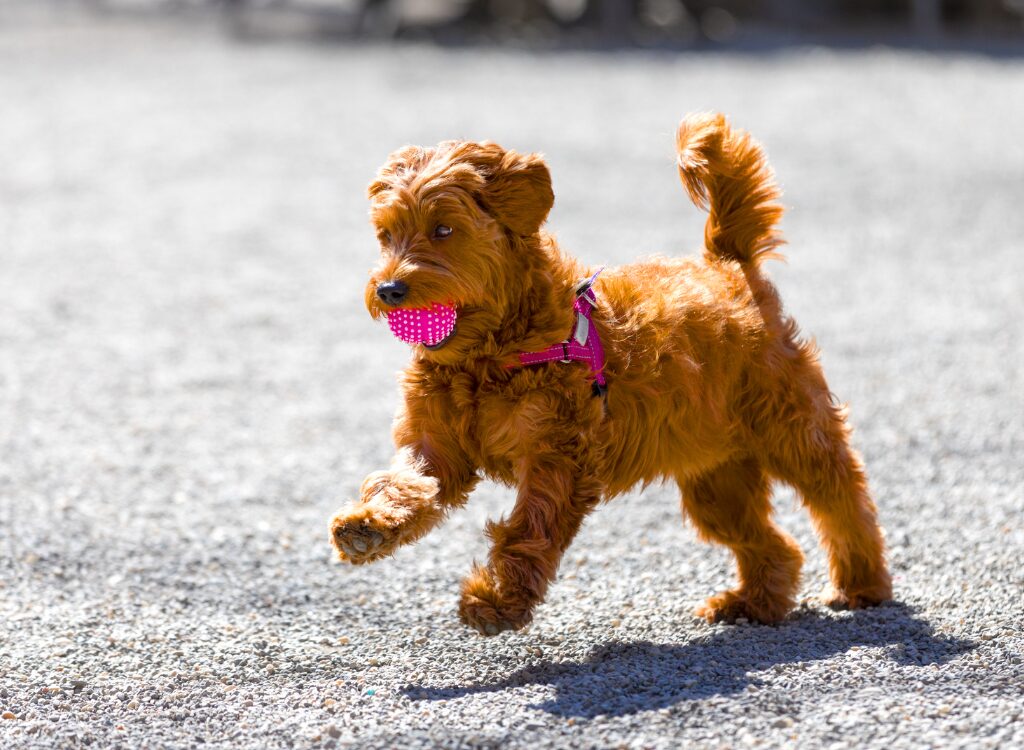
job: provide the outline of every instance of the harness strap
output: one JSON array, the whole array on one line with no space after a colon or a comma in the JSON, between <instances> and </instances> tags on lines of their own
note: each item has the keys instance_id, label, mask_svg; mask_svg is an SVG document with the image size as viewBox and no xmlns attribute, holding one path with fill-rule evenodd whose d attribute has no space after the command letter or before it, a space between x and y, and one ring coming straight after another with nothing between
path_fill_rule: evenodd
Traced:
<instances>
[{"instance_id":1,"label":"harness strap","mask_svg":"<svg viewBox=\"0 0 1024 750\"><path fill-rule=\"evenodd\" d=\"M576 319L572 335L567 339L538 352L520 352L519 357L519 365L532 365L555 361L567 363L574 361L582 361L588 363L594 383L594 395L606 396L607 390L607 383L603 372L605 363L604 351L597 330L592 321L592 312L597 303L597 297L592 287L603 268L588 278L581 280L576 287L576 294L573 307L576 315Z\"/></svg>"}]
</instances>

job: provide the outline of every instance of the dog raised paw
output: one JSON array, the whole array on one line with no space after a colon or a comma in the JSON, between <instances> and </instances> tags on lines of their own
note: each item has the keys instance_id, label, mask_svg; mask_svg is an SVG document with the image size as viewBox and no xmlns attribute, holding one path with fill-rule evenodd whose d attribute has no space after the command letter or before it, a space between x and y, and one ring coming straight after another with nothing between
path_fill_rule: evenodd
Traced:
<instances>
[{"instance_id":1,"label":"dog raised paw","mask_svg":"<svg viewBox=\"0 0 1024 750\"><path fill-rule=\"evenodd\" d=\"M497 591L491 574L485 569L478 567L463 581L459 610L459 615L462 622L486 636L493 636L505 631L520 629L531 622L532 614L529 608L522 606L513 606L503 601Z\"/></svg>"},{"instance_id":2,"label":"dog raised paw","mask_svg":"<svg viewBox=\"0 0 1024 750\"><path fill-rule=\"evenodd\" d=\"M399 536L396 528L374 514L373 509L366 506L359 506L338 513L331 521L331 540L341 559L354 564L362 564L377 560L392 553L399 544Z\"/></svg>"},{"instance_id":3,"label":"dog raised paw","mask_svg":"<svg viewBox=\"0 0 1024 750\"><path fill-rule=\"evenodd\" d=\"M462 598L459 608L460 619L466 624L486 636L493 636L508 630L517 630L529 623L530 617L522 613L516 614L505 612L486 601L469 595Z\"/></svg>"}]
</instances>

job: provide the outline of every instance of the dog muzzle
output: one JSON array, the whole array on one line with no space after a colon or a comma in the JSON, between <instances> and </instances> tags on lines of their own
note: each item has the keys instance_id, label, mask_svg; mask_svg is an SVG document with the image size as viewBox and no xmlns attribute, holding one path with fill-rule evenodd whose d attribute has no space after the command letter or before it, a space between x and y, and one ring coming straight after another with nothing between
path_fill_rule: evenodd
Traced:
<instances>
[{"instance_id":1,"label":"dog muzzle","mask_svg":"<svg viewBox=\"0 0 1024 750\"><path fill-rule=\"evenodd\" d=\"M454 307L435 302L430 308L406 308L389 311L386 315L389 326L396 337L409 344L422 344L428 347L435 346L447 339L454 332L457 314Z\"/></svg>"}]
</instances>

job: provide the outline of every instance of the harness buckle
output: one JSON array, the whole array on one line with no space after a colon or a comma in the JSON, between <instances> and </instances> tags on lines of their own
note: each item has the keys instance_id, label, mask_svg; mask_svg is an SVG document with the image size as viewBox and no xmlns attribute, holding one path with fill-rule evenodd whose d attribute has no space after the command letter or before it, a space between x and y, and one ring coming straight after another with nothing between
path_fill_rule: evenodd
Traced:
<instances>
[{"instance_id":1,"label":"harness buckle","mask_svg":"<svg viewBox=\"0 0 1024 750\"><path fill-rule=\"evenodd\" d=\"M596 303L596 296L590 291L593 285L604 268L604 266L591 276L578 281L575 287L575 296L586 300L591 307L594 307Z\"/></svg>"},{"instance_id":2,"label":"harness buckle","mask_svg":"<svg viewBox=\"0 0 1024 750\"><path fill-rule=\"evenodd\" d=\"M563 358L559 361L562 363L569 363L572 361L570 357L569 350L569 342L564 340L561 344L563 352Z\"/></svg>"},{"instance_id":3,"label":"harness buckle","mask_svg":"<svg viewBox=\"0 0 1024 750\"><path fill-rule=\"evenodd\" d=\"M577 319L573 337L576 342L582 346L586 344L589 337L589 321L587 317L581 313L577 313Z\"/></svg>"}]
</instances>

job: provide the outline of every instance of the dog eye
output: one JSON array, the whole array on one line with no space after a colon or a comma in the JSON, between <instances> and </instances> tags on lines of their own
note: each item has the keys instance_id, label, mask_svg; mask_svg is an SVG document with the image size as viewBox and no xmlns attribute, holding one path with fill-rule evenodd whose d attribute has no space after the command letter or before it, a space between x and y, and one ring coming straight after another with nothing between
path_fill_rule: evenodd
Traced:
<instances>
[{"instance_id":1,"label":"dog eye","mask_svg":"<svg viewBox=\"0 0 1024 750\"><path fill-rule=\"evenodd\" d=\"M444 239L448 237L452 234L453 230L449 227L445 225L438 225L434 228L433 235L433 239Z\"/></svg>"}]
</instances>

